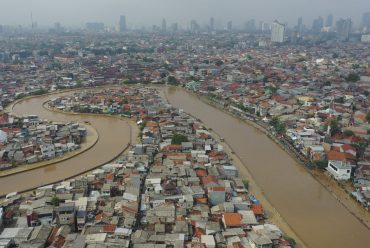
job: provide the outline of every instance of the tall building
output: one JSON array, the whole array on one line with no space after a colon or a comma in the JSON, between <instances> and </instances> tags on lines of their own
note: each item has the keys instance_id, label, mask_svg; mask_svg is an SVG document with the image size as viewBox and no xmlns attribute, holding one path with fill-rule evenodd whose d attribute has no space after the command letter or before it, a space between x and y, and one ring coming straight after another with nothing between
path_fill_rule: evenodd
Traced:
<instances>
[{"instance_id":1,"label":"tall building","mask_svg":"<svg viewBox=\"0 0 370 248\"><path fill-rule=\"evenodd\" d=\"M329 14L326 19L326 21L325 26L328 27L332 27L333 25L333 15L331 14Z\"/></svg>"},{"instance_id":2,"label":"tall building","mask_svg":"<svg viewBox=\"0 0 370 248\"><path fill-rule=\"evenodd\" d=\"M271 41L273 42L280 43L284 41L284 37L285 27L284 25L275 20L272 24L271 29Z\"/></svg>"},{"instance_id":3,"label":"tall building","mask_svg":"<svg viewBox=\"0 0 370 248\"><path fill-rule=\"evenodd\" d=\"M120 32L124 32L127 31L126 21L126 17L123 15L120 16L119 26L119 30Z\"/></svg>"},{"instance_id":4,"label":"tall building","mask_svg":"<svg viewBox=\"0 0 370 248\"><path fill-rule=\"evenodd\" d=\"M173 23L171 26L172 33L173 32L177 32L178 30L178 23Z\"/></svg>"},{"instance_id":5,"label":"tall building","mask_svg":"<svg viewBox=\"0 0 370 248\"><path fill-rule=\"evenodd\" d=\"M167 30L167 24L166 19L163 19L162 21L161 28L163 32L166 32Z\"/></svg>"},{"instance_id":6,"label":"tall building","mask_svg":"<svg viewBox=\"0 0 370 248\"><path fill-rule=\"evenodd\" d=\"M215 22L213 17L210 18L210 24L209 22L210 28L210 29L212 32L215 28Z\"/></svg>"},{"instance_id":7,"label":"tall building","mask_svg":"<svg viewBox=\"0 0 370 248\"><path fill-rule=\"evenodd\" d=\"M250 20L245 23L245 30L248 32L252 32L256 31L256 29L255 20L253 19Z\"/></svg>"},{"instance_id":8,"label":"tall building","mask_svg":"<svg viewBox=\"0 0 370 248\"><path fill-rule=\"evenodd\" d=\"M370 32L370 12L366 12L368 13L364 13L362 17L362 25L365 32Z\"/></svg>"},{"instance_id":9,"label":"tall building","mask_svg":"<svg viewBox=\"0 0 370 248\"><path fill-rule=\"evenodd\" d=\"M345 19L341 19L336 22L336 29L337 35L339 39L344 41L348 41L349 37L352 27L352 20L349 18Z\"/></svg>"},{"instance_id":10,"label":"tall building","mask_svg":"<svg viewBox=\"0 0 370 248\"><path fill-rule=\"evenodd\" d=\"M298 18L297 27L297 31L300 32L303 30L303 18L301 17Z\"/></svg>"},{"instance_id":11,"label":"tall building","mask_svg":"<svg viewBox=\"0 0 370 248\"><path fill-rule=\"evenodd\" d=\"M228 31L232 30L232 21L229 21L227 24L227 30L230 30Z\"/></svg>"},{"instance_id":12,"label":"tall building","mask_svg":"<svg viewBox=\"0 0 370 248\"><path fill-rule=\"evenodd\" d=\"M324 25L324 21L322 17L321 16L319 17L313 21L312 30L314 32L321 32L322 29Z\"/></svg>"},{"instance_id":13,"label":"tall building","mask_svg":"<svg viewBox=\"0 0 370 248\"><path fill-rule=\"evenodd\" d=\"M260 21L259 24L259 29L258 27L259 31L265 32L268 32L270 29L269 24L262 21Z\"/></svg>"},{"instance_id":14,"label":"tall building","mask_svg":"<svg viewBox=\"0 0 370 248\"><path fill-rule=\"evenodd\" d=\"M190 31L194 32L198 32L200 28L200 27L196 20L191 20L190 25Z\"/></svg>"}]
</instances>

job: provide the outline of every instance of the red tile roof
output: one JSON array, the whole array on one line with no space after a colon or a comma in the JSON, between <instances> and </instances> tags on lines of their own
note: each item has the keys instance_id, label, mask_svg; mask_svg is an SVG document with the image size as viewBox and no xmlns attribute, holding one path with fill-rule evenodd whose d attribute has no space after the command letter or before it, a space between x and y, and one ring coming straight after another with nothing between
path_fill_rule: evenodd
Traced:
<instances>
[{"instance_id":1,"label":"red tile roof","mask_svg":"<svg viewBox=\"0 0 370 248\"><path fill-rule=\"evenodd\" d=\"M204 176L206 177L202 177L201 180L203 185L206 185L213 182L216 183L218 183L218 181L216 177L214 176Z\"/></svg>"},{"instance_id":2,"label":"red tile roof","mask_svg":"<svg viewBox=\"0 0 370 248\"><path fill-rule=\"evenodd\" d=\"M237 227L242 225L241 221L242 219L242 218L241 214L237 213L224 213L223 216L225 223L226 226L229 227Z\"/></svg>"},{"instance_id":3,"label":"red tile roof","mask_svg":"<svg viewBox=\"0 0 370 248\"><path fill-rule=\"evenodd\" d=\"M113 224L105 224L103 228L104 232L110 233L114 233L116 229L117 225Z\"/></svg>"},{"instance_id":4,"label":"red tile roof","mask_svg":"<svg viewBox=\"0 0 370 248\"><path fill-rule=\"evenodd\" d=\"M263 215L264 211L263 212L263 208L261 204L252 204L251 208L254 214L257 215Z\"/></svg>"},{"instance_id":5,"label":"red tile roof","mask_svg":"<svg viewBox=\"0 0 370 248\"><path fill-rule=\"evenodd\" d=\"M207 176L207 171L202 169L197 169L196 171L196 175L199 177L203 177Z\"/></svg>"}]
</instances>

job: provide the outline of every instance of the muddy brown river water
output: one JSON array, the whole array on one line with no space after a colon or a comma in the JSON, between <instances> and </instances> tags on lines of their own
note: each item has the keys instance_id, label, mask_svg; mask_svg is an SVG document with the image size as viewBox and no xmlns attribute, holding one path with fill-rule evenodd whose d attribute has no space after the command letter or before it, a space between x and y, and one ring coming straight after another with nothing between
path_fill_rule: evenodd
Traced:
<instances>
[{"instance_id":1,"label":"muddy brown river water","mask_svg":"<svg viewBox=\"0 0 370 248\"><path fill-rule=\"evenodd\" d=\"M13 112L20 116L25 116L31 114L35 114L44 119L63 122L76 121L81 122L88 121L97 131L99 135L99 140L92 148L75 157L56 164L17 174L6 177L0 178L0 196L10 192L26 190L74 176L96 167L110 161L115 157L121 153L130 141L130 126L126 121L115 118L101 116L71 115L49 111L42 106L44 102L58 96L56 95L51 96L44 96L21 101L13 107Z\"/></svg>"},{"instance_id":2,"label":"muddy brown river water","mask_svg":"<svg viewBox=\"0 0 370 248\"><path fill-rule=\"evenodd\" d=\"M211 128L226 140L248 168L260 187L264 190L265 195L286 221L309 247L320 248L341 247L345 248L356 247L370 247L370 231L351 214L320 184L300 165L277 145L256 129L237 119L203 102L193 95L181 89L175 88L164 89L171 104L182 109L203 121L206 126ZM15 105L13 111L19 115L38 114L41 118L56 121L89 121L99 134L99 140L94 147L78 156L54 165L14 175L0 179L0 195L15 191L21 191L47 184L73 176L103 164L120 154L131 138L129 125L126 121L102 116L68 115L49 111L41 106L44 102L57 96L44 96L23 101Z\"/></svg>"},{"instance_id":3,"label":"muddy brown river water","mask_svg":"<svg viewBox=\"0 0 370 248\"><path fill-rule=\"evenodd\" d=\"M174 106L180 108L198 118L207 126L224 138L248 168L259 186L263 189L267 198L308 247L321 248L330 248L370 247L370 232L362 223L340 204L336 198L332 195L319 183L300 165L276 144L258 130L237 119L203 102L193 95L181 89L175 88L167 88L166 92L169 102Z\"/></svg>"}]
</instances>

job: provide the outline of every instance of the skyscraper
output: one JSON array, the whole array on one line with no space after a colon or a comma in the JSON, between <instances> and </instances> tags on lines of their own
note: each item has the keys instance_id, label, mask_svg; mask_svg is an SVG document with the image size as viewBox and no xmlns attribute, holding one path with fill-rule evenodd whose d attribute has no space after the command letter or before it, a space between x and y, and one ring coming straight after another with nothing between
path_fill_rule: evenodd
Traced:
<instances>
[{"instance_id":1,"label":"skyscraper","mask_svg":"<svg viewBox=\"0 0 370 248\"><path fill-rule=\"evenodd\" d=\"M256 31L256 29L255 20L253 19L250 20L245 23L245 30L248 32L252 32Z\"/></svg>"},{"instance_id":2,"label":"skyscraper","mask_svg":"<svg viewBox=\"0 0 370 248\"><path fill-rule=\"evenodd\" d=\"M230 30L228 31L232 30L232 21L229 21L227 24L227 30Z\"/></svg>"},{"instance_id":3,"label":"skyscraper","mask_svg":"<svg viewBox=\"0 0 370 248\"><path fill-rule=\"evenodd\" d=\"M324 25L324 21L322 17L321 16L319 17L313 21L312 30L313 32L317 32L317 33L321 31Z\"/></svg>"},{"instance_id":4,"label":"skyscraper","mask_svg":"<svg viewBox=\"0 0 370 248\"><path fill-rule=\"evenodd\" d=\"M162 21L161 28L163 32L166 32L167 30L167 24L166 19L163 19Z\"/></svg>"},{"instance_id":5,"label":"skyscraper","mask_svg":"<svg viewBox=\"0 0 370 248\"><path fill-rule=\"evenodd\" d=\"M178 23L173 23L171 26L172 33L173 32L177 32L178 30Z\"/></svg>"},{"instance_id":6,"label":"skyscraper","mask_svg":"<svg viewBox=\"0 0 370 248\"><path fill-rule=\"evenodd\" d=\"M272 24L271 29L271 40L272 42L281 43L284 41L284 36L285 26L277 21L276 19Z\"/></svg>"},{"instance_id":7,"label":"skyscraper","mask_svg":"<svg viewBox=\"0 0 370 248\"><path fill-rule=\"evenodd\" d=\"M297 31L300 32L302 31L303 27L303 18L301 17L298 18L297 27Z\"/></svg>"},{"instance_id":8,"label":"skyscraper","mask_svg":"<svg viewBox=\"0 0 370 248\"><path fill-rule=\"evenodd\" d=\"M329 14L326 19L326 21L325 26L328 27L332 27L333 25L333 15L331 14Z\"/></svg>"},{"instance_id":9,"label":"skyscraper","mask_svg":"<svg viewBox=\"0 0 370 248\"><path fill-rule=\"evenodd\" d=\"M213 31L215 27L214 23L215 23L214 19L212 16L210 19L210 25L209 23L210 27L210 30Z\"/></svg>"},{"instance_id":10,"label":"skyscraper","mask_svg":"<svg viewBox=\"0 0 370 248\"><path fill-rule=\"evenodd\" d=\"M337 35L339 39L344 41L348 41L350 32L351 32L352 24L352 20L349 18L345 19L341 19L336 22L336 29Z\"/></svg>"},{"instance_id":11,"label":"skyscraper","mask_svg":"<svg viewBox=\"0 0 370 248\"><path fill-rule=\"evenodd\" d=\"M190 25L190 31L194 32L198 32L200 28L199 25L196 20L191 20Z\"/></svg>"},{"instance_id":12,"label":"skyscraper","mask_svg":"<svg viewBox=\"0 0 370 248\"><path fill-rule=\"evenodd\" d=\"M126 17L123 15L120 16L119 27L119 31L121 32L125 32L127 30L126 21Z\"/></svg>"},{"instance_id":13,"label":"skyscraper","mask_svg":"<svg viewBox=\"0 0 370 248\"><path fill-rule=\"evenodd\" d=\"M365 32L370 32L370 12L366 12L368 13L364 13L362 17L362 25Z\"/></svg>"}]
</instances>

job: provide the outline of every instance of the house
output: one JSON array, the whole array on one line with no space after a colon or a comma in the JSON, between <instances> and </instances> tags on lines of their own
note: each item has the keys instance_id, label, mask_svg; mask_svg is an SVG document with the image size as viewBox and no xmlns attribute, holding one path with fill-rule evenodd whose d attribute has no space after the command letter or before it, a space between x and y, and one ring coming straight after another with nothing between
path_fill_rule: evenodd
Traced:
<instances>
[{"instance_id":1,"label":"house","mask_svg":"<svg viewBox=\"0 0 370 248\"><path fill-rule=\"evenodd\" d=\"M347 163L342 161L330 160L329 159L327 169L328 173L332 176L337 180L349 180L351 176L352 166Z\"/></svg>"},{"instance_id":2,"label":"house","mask_svg":"<svg viewBox=\"0 0 370 248\"><path fill-rule=\"evenodd\" d=\"M226 176L233 178L237 178L239 175L238 170L235 166L231 165L224 165L222 168L223 171Z\"/></svg>"},{"instance_id":3,"label":"house","mask_svg":"<svg viewBox=\"0 0 370 248\"><path fill-rule=\"evenodd\" d=\"M30 247L41 248L45 247L45 245L46 243L52 228L48 226L42 225L41 225L34 228L29 239L29 240L26 241L21 243L20 246L21 247Z\"/></svg>"},{"instance_id":4,"label":"house","mask_svg":"<svg viewBox=\"0 0 370 248\"><path fill-rule=\"evenodd\" d=\"M216 247L216 243L213 235L201 235L201 244L205 246L203 247L210 248L214 248Z\"/></svg>"},{"instance_id":5,"label":"house","mask_svg":"<svg viewBox=\"0 0 370 248\"><path fill-rule=\"evenodd\" d=\"M55 148L53 144L44 144L40 145L41 154L43 159L53 159L55 156Z\"/></svg>"},{"instance_id":6,"label":"house","mask_svg":"<svg viewBox=\"0 0 370 248\"><path fill-rule=\"evenodd\" d=\"M221 204L221 203L225 202L226 193L225 191L225 187L215 186L213 187L208 188L208 194L209 202L213 205Z\"/></svg>"},{"instance_id":7,"label":"house","mask_svg":"<svg viewBox=\"0 0 370 248\"><path fill-rule=\"evenodd\" d=\"M74 226L75 222L75 203L73 202L69 202L71 203L63 203L58 207L57 211L57 215L59 222L60 225L69 225Z\"/></svg>"},{"instance_id":8,"label":"house","mask_svg":"<svg viewBox=\"0 0 370 248\"><path fill-rule=\"evenodd\" d=\"M222 217L222 221L225 228L237 227L241 227L242 225L242 215L238 213L224 213Z\"/></svg>"},{"instance_id":9,"label":"house","mask_svg":"<svg viewBox=\"0 0 370 248\"><path fill-rule=\"evenodd\" d=\"M201 178L202 183L206 188L211 187L219 186L218 185L218 181L216 177L214 176L206 176Z\"/></svg>"},{"instance_id":10,"label":"house","mask_svg":"<svg viewBox=\"0 0 370 248\"><path fill-rule=\"evenodd\" d=\"M37 219L39 223L49 226L51 225L54 217L54 213L53 208L52 206L43 206L45 207L38 208L33 211L37 214Z\"/></svg>"},{"instance_id":11,"label":"house","mask_svg":"<svg viewBox=\"0 0 370 248\"><path fill-rule=\"evenodd\" d=\"M80 231L83 229L86 223L87 213L87 209L88 201L87 197L81 197L75 202L76 210L76 214L77 230Z\"/></svg>"},{"instance_id":12,"label":"house","mask_svg":"<svg viewBox=\"0 0 370 248\"><path fill-rule=\"evenodd\" d=\"M259 248L272 248L273 246L273 244L270 238L264 234L252 232L250 232L248 237L249 243L252 247Z\"/></svg>"}]
</instances>

